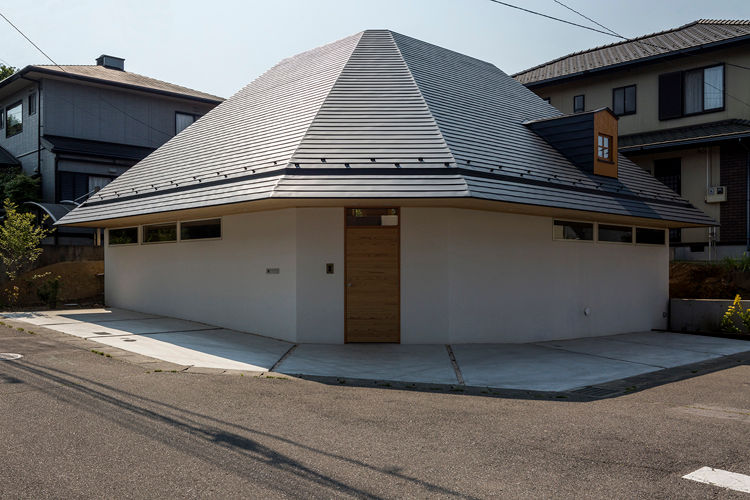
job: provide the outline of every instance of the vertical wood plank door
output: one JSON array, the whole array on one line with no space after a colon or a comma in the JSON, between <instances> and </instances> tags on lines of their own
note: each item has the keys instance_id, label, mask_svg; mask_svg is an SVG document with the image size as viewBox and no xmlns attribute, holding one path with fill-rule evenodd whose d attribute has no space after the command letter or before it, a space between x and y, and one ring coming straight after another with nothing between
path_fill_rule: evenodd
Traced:
<instances>
[{"instance_id":1,"label":"vertical wood plank door","mask_svg":"<svg viewBox=\"0 0 750 500\"><path fill-rule=\"evenodd\" d=\"M346 227L345 287L346 313L345 342L400 342L400 310L399 227L366 227Z\"/></svg>"}]
</instances>

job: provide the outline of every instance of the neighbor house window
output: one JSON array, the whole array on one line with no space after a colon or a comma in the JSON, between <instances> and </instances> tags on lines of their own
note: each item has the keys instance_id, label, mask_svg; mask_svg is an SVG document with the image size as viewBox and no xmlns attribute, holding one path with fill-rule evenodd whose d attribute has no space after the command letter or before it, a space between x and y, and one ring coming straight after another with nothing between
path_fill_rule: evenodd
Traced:
<instances>
[{"instance_id":1,"label":"neighbor house window","mask_svg":"<svg viewBox=\"0 0 750 500\"><path fill-rule=\"evenodd\" d=\"M598 224L598 240L604 242L633 243L633 228L628 226L609 225L605 224Z\"/></svg>"},{"instance_id":2,"label":"neighbor house window","mask_svg":"<svg viewBox=\"0 0 750 500\"><path fill-rule=\"evenodd\" d=\"M186 113L176 112L175 115L175 134L177 134L189 126L202 116L200 115Z\"/></svg>"},{"instance_id":3,"label":"neighbor house window","mask_svg":"<svg viewBox=\"0 0 750 500\"><path fill-rule=\"evenodd\" d=\"M632 114L636 113L636 87L634 84L629 86L621 87L613 89L613 111L617 116Z\"/></svg>"},{"instance_id":4,"label":"neighbor house window","mask_svg":"<svg viewBox=\"0 0 750 500\"><path fill-rule=\"evenodd\" d=\"M724 64L659 75L659 120L665 120L700 113L722 110L724 109Z\"/></svg>"},{"instance_id":5,"label":"neighbor house window","mask_svg":"<svg viewBox=\"0 0 750 500\"><path fill-rule=\"evenodd\" d=\"M559 240L576 240L593 241L594 233L594 227L593 223L555 220L553 228L553 238Z\"/></svg>"},{"instance_id":6,"label":"neighbor house window","mask_svg":"<svg viewBox=\"0 0 750 500\"><path fill-rule=\"evenodd\" d=\"M610 162L612 161L612 150L611 152L612 137L608 135L604 134L598 134L597 155L599 160Z\"/></svg>"},{"instance_id":7,"label":"neighbor house window","mask_svg":"<svg viewBox=\"0 0 750 500\"><path fill-rule=\"evenodd\" d=\"M573 99L573 103L574 113L579 113L584 111L585 107L585 96L583 95L576 95Z\"/></svg>"},{"instance_id":8,"label":"neighbor house window","mask_svg":"<svg viewBox=\"0 0 750 500\"><path fill-rule=\"evenodd\" d=\"M36 93L32 93L28 98L28 114L33 116L36 112L37 106Z\"/></svg>"},{"instance_id":9,"label":"neighbor house window","mask_svg":"<svg viewBox=\"0 0 750 500\"><path fill-rule=\"evenodd\" d=\"M636 228L636 243L641 244L664 245L666 240L665 237L665 231L662 229Z\"/></svg>"},{"instance_id":10,"label":"neighbor house window","mask_svg":"<svg viewBox=\"0 0 750 500\"><path fill-rule=\"evenodd\" d=\"M208 220L204 220L184 222L180 222L180 240L193 240L219 238L221 237L221 219L212 219Z\"/></svg>"},{"instance_id":11,"label":"neighbor house window","mask_svg":"<svg viewBox=\"0 0 750 500\"><path fill-rule=\"evenodd\" d=\"M138 244L138 227L129 227L127 228L109 229L109 245L119 245Z\"/></svg>"},{"instance_id":12,"label":"neighbor house window","mask_svg":"<svg viewBox=\"0 0 750 500\"><path fill-rule=\"evenodd\" d=\"M10 137L21 133L23 129L22 100L6 108L5 116L6 126L6 137Z\"/></svg>"},{"instance_id":13,"label":"neighbor house window","mask_svg":"<svg viewBox=\"0 0 750 500\"><path fill-rule=\"evenodd\" d=\"M143 243L172 242L177 240L177 223L166 223L162 224L144 225L143 230L142 239Z\"/></svg>"}]
</instances>

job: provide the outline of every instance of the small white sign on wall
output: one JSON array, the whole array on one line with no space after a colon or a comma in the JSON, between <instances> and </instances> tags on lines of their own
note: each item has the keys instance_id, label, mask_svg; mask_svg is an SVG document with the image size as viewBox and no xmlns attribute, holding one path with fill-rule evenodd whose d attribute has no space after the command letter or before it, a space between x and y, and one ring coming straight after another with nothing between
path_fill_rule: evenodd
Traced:
<instances>
[{"instance_id":1,"label":"small white sign on wall","mask_svg":"<svg viewBox=\"0 0 750 500\"><path fill-rule=\"evenodd\" d=\"M397 226L398 224L398 215L381 215L381 225L384 226Z\"/></svg>"}]
</instances>

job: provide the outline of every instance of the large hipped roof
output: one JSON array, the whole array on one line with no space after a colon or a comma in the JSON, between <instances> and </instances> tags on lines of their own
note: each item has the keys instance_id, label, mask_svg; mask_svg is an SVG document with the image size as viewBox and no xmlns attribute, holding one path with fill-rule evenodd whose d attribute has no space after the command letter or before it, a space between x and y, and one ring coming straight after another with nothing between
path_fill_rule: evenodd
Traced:
<instances>
[{"instance_id":1,"label":"large hipped roof","mask_svg":"<svg viewBox=\"0 0 750 500\"><path fill-rule=\"evenodd\" d=\"M713 221L624 157L619 158L619 179L584 173L523 124L527 121L557 116L561 113L493 65L388 30L369 30L284 60L148 156L68 215L61 222L107 225L108 220L270 199L476 199L609 214L691 224L709 224Z\"/></svg>"}]
</instances>

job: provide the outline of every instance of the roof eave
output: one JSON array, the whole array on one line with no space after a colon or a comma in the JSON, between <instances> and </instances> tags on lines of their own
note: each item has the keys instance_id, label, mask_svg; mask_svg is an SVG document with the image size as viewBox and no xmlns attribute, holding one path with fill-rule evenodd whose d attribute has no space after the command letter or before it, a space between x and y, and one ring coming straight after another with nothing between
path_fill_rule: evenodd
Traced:
<instances>
[{"instance_id":1,"label":"roof eave","mask_svg":"<svg viewBox=\"0 0 750 500\"><path fill-rule=\"evenodd\" d=\"M64 217L54 225L59 226L84 227L123 227L160 222L225 216L260 211L276 210L283 208L316 207L358 207L381 206L385 203L400 206L442 207L480 209L511 213L519 215L578 218L588 217L605 222L669 228L702 227L717 225L714 220L706 216L703 222L640 217L593 210L581 210L526 203L521 203L491 200L475 196L416 198L378 197L364 198L335 197L317 198L270 198L193 208L146 213L121 217L109 217L66 223Z\"/></svg>"}]
</instances>

